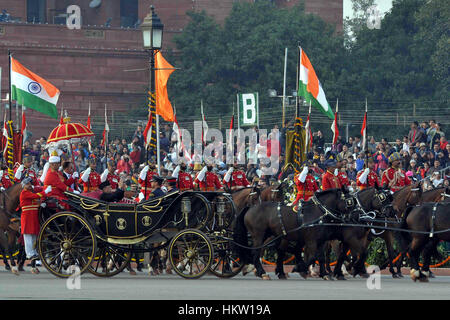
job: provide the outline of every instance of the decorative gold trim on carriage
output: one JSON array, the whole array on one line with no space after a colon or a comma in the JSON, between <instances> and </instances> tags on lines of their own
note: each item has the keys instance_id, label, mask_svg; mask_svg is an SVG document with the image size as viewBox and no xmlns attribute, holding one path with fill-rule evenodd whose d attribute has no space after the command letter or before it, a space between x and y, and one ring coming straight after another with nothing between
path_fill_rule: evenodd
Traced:
<instances>
[{"instance_id":1,"label":"decorative gold trim on carriage","mask_svg":"<svg viewBox=\"0 0 450 320\"><path fill-rule=\"evenodd\" d=\"M129 237L127 238L112 238L108 237L107 240L107 242L114 244L134 244L139 243L147 239L149 237L147 236L143 236L141 237L130 239Z\"/></svg>"}]
</instances>

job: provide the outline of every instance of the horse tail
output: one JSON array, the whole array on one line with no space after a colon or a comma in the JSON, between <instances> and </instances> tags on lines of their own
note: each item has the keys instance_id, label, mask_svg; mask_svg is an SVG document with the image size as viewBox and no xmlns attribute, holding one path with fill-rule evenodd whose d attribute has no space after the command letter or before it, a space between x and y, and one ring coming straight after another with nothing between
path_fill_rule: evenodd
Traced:
<instances>
[{"instance_id":1,"label":"horse tail","mask_svg":"<svg viewBox=\"0 0 450 320\"><path fill-rule=\"evenodd\" d=\"M407 249L409 245L412 240L411 234L408 232L399 232L398 235L397 240L399 241L402 252L406 252ZM401 225L400 228L404 230L408 230L408 225L406 221L407 218L410 213L414 208L414 206L410 206L408 207L407 207L402 217Z\"/></svg>"},{"instance_id":2,"label":"horse tail","mask_svg":"<svg viewBox=\"0 0 450 320\"><path fill-rule=\"evenodd\" d=\"M249 247L247 232L248 234L248 231L245 225L244 220L247 210L242 210L236 219L236 221L233 232L233 238L235 243L234 246L234 251L243 262L245 264L251 262L251 250L240 246L244 246Z\"/></svg>"}]
</instances>

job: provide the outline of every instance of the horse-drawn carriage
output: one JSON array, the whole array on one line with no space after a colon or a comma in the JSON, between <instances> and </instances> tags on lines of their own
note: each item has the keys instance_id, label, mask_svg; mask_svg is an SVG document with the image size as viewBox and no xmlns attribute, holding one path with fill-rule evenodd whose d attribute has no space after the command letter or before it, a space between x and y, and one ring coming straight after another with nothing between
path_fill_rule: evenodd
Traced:
<instances>
[{"instance_id":1,"label":"horse-drawn carriage","mask_svg":"<svg viewBox=\"0 0 450 320\"><path fill-rule=\"evenodd\" d=\"M200 277L208 271L220 277L230 277L236 275L240 270L238 261L233 261L230 241L226 239L231 234L230 225L236 213L232 199L228 194L221 192L207 192L192 191L188 192L173 192L161 197L134 204L106 202L66 191L67 203L72 210L56 212L55 207L50 205L40 211L41 230L37 240L38 250L42 263L48 271L59 277L69 277L74 270L73 266L78 266L80 274L86 271L98 276L112 276L124 270L130 262L133 253L154 252L163 249L167 249L167 257L173 270L182 277L191 279Z\"/></svg>"}]
</instances>

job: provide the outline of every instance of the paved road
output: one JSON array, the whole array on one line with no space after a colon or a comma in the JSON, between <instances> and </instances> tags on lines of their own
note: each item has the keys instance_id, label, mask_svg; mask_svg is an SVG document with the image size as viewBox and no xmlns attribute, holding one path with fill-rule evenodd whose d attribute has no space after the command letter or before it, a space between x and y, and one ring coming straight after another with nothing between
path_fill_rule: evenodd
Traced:
<instances>
[{"instance_id":1,"label":"paved road","mask_svg":"<svg viewBox=\"0 0 450 320\"><path fill-rule=\"evenodd\" d=\"M142 299L161 300L213 300L259 300L338 299L450 299L450 276L440 276L427 283L413 283L409 277L401 279L393 279L389 276L381 275L381 290L368 290L365 279L357 278L350 278L346 281L325 281L320 279L310 278L306 280L301 279L297 274L292 274L288 280L279 280L263 281L250 274L245 277L240 275L232 279L219 279L209 274L198 280L185 280L176 275L162 275L149 278L146 273L140 273L136 276L132 276L125 272L112 278L98 278L89 274L81 275L80 290L68 290L66 284L67 280L57 278L50 274L42 267L40 275L34 275L29 272L23 273L19 276L15 276L0 266L0 300L7 299L113 299L125 299L138 300ZM272 272L271 277L275 279Z\"/></svg>"}]
</instances>

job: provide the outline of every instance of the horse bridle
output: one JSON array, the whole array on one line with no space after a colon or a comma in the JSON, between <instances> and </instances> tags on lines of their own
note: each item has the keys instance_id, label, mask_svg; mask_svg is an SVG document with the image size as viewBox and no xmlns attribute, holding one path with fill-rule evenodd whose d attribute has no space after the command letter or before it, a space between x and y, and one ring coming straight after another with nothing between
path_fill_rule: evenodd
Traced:
<instances>
[{"instance_id":1,"label":"horse bridle","mask_svg":"<svg viewBox=\"0 0 450 320\"><path fill-rule=\"evenodd\" d=\"M331 211L324 205L321 202L315 195L312 196L311 200L324 214L316 220L318 220L320 224L324 218L328 216L331 216L333 220L334 219L344 222L346 220L342 217L340 217L335 213ZM343 192L341 192L341 199L345 200L346 204L346 208L348 209L348 204L349 204L348 200L350 200L354 207L354 204L353 197L349 198L345 198L345 196Z\"/></svg>"}]
</instances>

